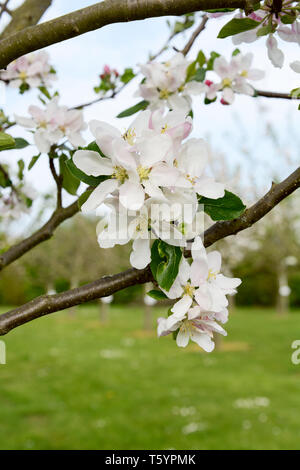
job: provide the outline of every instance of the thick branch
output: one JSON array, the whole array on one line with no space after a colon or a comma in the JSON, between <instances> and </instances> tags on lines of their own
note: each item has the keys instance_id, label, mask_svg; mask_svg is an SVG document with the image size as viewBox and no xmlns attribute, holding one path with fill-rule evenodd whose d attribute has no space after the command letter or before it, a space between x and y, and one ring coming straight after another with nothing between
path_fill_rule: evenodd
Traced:
<instances>
[{"instance_id":1,"label":"thick branch","mask_svg":"<svg viewBox=\"0 0 300 470\"><path fill-rule=\"evenodd\" d=\"M139 270L131 269L125 272L112 276L102 278L90 284L52 296L46 295L38 298L20 307L0 316L0 335L4 335L16 327L48 314L90 301L98 298L110 295L120 290L136 284L142 284L153 280L149 266L145 270ZM280 184L273 184L269 192L256 203L244 212L239 218L229 221L218 222L208 229L204 235L204 244L207 248L221 239L239 232L248 228L265 216L269 212L280 202L300 187L300 167ZM189 257L189 251L184 254Z\"/></svg>"},{"instance_id":2,"label":"thick branch","mask_svg":"<svg viewBox=\"0 0 300 470\"><path fill-rule=\"evenodd\" d=\"M10 13L12 17L11 21L7 26L2 33L0 37L2 39L18 32L26 28L37 24L46 10L51 6L52 0L26 0L20 7Z\"/></svg>"},{"instance_id":3,"label":"thick branch","mask_svg":"<svg viewBox=\"0 0 300 470\"><path fill-rule=\"evenodd\" d=\"M97 4L74 12L59 18L34 26L25 29L4 39L0 43L0 68L4 68L13 60L25 54L62 41L72 38L90 31L98 29L106 25L115 23L139 20L152 17L158 17L167 15L171 16L175 16L196 11L219 8L248 8L256 3L256 0L191 0L187 1L177 0L109 0Z\"/></svg>"},{"instance_id":4,"label":"thick branch","mask_svg":"<svg viewBox=\"0 0 300 470\"><path fill-rule=\"evenodd\" d=\"M48 295L42 296L17 309L0 316L0 335L5 335L11 330L35 319L54 312L102 297L111 295L116 292L127 287L139 284L144 284L152 279L151 271L148 267L147 269L138 271L139 270L132 269L113 276L107 276L84 286L55 295Z\"/></svg>"},{"instance_id":5,"label":"thick branch","mask_svg":"<svg viewBox=\"0 0 300 470\"><path fill-rule=\"evenodd\" d=\"M0 271L7 266L19 258L39 244L51 238L54 232L58 226L66 220L72 217L79 212L79 208L77 200L74 203L65 208L61 208L56 210L51 217L48 222L33 234L27 238L20 242L14 245L9 249L5 252L0 255Z\"/></svg>"}]
</instances>

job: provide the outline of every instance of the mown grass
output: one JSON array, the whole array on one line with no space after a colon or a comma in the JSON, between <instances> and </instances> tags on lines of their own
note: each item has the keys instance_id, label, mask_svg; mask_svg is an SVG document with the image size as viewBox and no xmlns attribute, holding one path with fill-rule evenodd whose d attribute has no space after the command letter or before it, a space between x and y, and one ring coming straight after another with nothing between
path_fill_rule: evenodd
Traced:
<instances>
[{"instance_id":1,"label":"mown grass","mask_svg":"<svg viewBox=\"0 0 300 470\"><path fill-rule=\"evenodd\" d=\"M76 313L62 312L36 321L12 332L4 338L7 349L7 365L0 365L0 449L300 449L300 367L291 363L291 343L300 337L300 314L296 312L282 318L269 310L249 309L233 313L227 327L229 335L224 340L220 350L209 354L202 352L195 346L190 346L185 350L179 349L171 338L157 339L155 333L143 331L143 310L135 307L113 307L107 324L100 323L98 308L91 306L77 309ZM164 314L164 310L157 308L154 316Z\"/></svg>"}]
</instances>

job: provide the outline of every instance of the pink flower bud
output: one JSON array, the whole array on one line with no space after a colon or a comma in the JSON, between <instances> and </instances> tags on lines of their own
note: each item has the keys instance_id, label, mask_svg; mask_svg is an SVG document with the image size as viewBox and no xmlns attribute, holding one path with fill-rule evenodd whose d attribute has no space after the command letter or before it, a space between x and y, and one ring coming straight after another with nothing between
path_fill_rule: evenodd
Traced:
<instances>
[{"instance_id":1,"label":"pink flower bud","mask_svg":"<svg viewBox=\"0 0 300 470\"><path fill-rule=\"evenodd\" d=\"M229 105L229 103L224 100L224 99L223 97L220 101L222 105Z\"/></svg>"},{"instance_id":2,"label":"pink flower bud","mask_svg":"<svg viewBox=\"0 0 300 470\"><path fill-rule=\"evenodd\" d=\"M209 88L212 84L213 86L213 81L209 80L206 80L205 82L205 86L206 84Z\"/></svg>"}]
</instances>

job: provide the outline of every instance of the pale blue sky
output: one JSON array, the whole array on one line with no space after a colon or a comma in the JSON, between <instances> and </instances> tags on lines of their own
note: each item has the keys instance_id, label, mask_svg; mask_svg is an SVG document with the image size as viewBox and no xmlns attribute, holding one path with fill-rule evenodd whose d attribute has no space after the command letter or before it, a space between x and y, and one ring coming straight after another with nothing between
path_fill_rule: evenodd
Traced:
<instances>
[{"instance_id":1,"label":"pale blue sky","mask_svg":"<svg viewBox=\"0 0 300 470\"><path fill-rule=\"evenodd\" d=\"M277 147L285 146L285 151L294 160L297 154L298 142L290 138L291 126L297 129L300 116L296 102L280 100L255 99L238 95L233 106L227 107L216 104L204 107L203 99L195 100L195 124L194 135L198 137L208 137L213 148L225 153L230 165L241 164L245 174L252 173L262 184L269 185L272 168L283 177L296 165L292 162L286 165L286 159L282 155L274 154L274 150L264 135L264 120L276 126L278 140ZM136 22L112 25L65 42L47 48L59 77L56 85L61 94L61 103L71 106L96 98L92 88L98 83L98 76L105 63L121 70L128 65L134 67L139 63L147 61L149 51L157 51L167 38L168 30L165 17ZM255 55L254 66L266 70L266 78L258 83L258 88L279 91L288 91L300 85L300 76L291 71L288 64L300 56L298 46L280 42L286 56L285 65L282 70L274 69L267 58L264 38L254 44L240 46L242 52L252 51ZM116 100L95 105L85 111L85 118L106 120L124 130L131 120L116 120L115 115L138 100L131 97L136 89L136 80ZM221 40L216 38L217 33L227 19L212 20L194 46L191 57L201 48L208 53L213 49L229 58L235 47L229 39ZM10 113L26 114L27 107L34 102L38 104L36 92L31 92L21 97L15 90L8 89L5 109ZM53 0L53 4L44 16L43 21L96 3L88 0ZM30 181L40 189L49 188L47 164L42 162L33 169L29 176ZM31 148L21 152L28 159L35 154ZM11 159L14 155L2 152L1 159ZM185 38L176 43L180 47L191 33L187 32ZM240 149L250 152L250 159ZM18 131L17 135L27 135L22 131ZM87 141L92 138L87 133Z\"/></svg>"}]
</instances>

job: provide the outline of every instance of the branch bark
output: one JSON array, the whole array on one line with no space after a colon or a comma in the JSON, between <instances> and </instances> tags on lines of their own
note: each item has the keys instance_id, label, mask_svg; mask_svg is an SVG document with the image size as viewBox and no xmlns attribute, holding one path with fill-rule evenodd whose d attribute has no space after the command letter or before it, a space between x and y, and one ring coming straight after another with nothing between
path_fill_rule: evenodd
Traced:
<instances>
[{"instance_id":1,"label":"branch bark","mask_svg":"<svg viewBox=\"0 0 300 470\"><path fill-rule=\"evenodd\" d=\"M105 277L86 285L76 289L66 291L60 294L50 296L48 295L42 296L20 307L0 316L0 335L4 335L15 328L42 316L99 298L107 296L133 285L140 284L153 281L152 275L149 266L143 270L131 269L125 272L113 276ZM217 222L204 233L204 244L207 248L219 240L231 235L235 235L239 232L248 228L265 216L269 212L279 203L300 187L300 167L282 182L278 184L273 183L270 191L257 202L243 213L239 218L229 221ZM190 256L190 252L186 251L185 256Z\"/></svg>"},{"instance_id":2,"label":"branch bark","mask_svg":"<svg viewBox=\"0 0 300 470\"><path fill-rule=\"evenodd\" d=\"M29 27L17 33L4 38L0 43L0 68L4 68L13 60L25 54L42 48L80 35L90 31L98 29L106 25L115 23L146 19L146 18L164 16L175 16L196 11L219 8L240 8L249 10L256 2L256 0L191 0L187 1L177 0L109 0L97 4L74 12L44 23L34 26Z\"/></svg>"},{"instance_id":3,"label":"branch bark","mask_svg":"<svg viewBox=\"0 0 300 470\"><path fill-rule=\"evenodd\" d=\"M0 255L0 271L13 262L21 257L36 246L41 243L51 238L56 228L60 225L66 220L74 216L74 215L79 212L78 200L73 203L65 208L59 208L55 210L51 217L42 227L29 237L14 245L9 249L5 252Z\"/></svg>"},{"instance_id":4,"label":"branch bark","mask_svg":"<svg viewBox=\"0 0 300 470\"><path fill-rule=\"evenodd\" d=\"M45 12L52 4L52 0L26 0L20 7L15 10L10 12L12 18L10 22L1 34L0 38L3 39L22 30L26 28L37 24Z\"/></svg>"},{"instance_id":5,"label":"branch bark","mask_svg":"<svg viewBox=\"0 0 300 470\"><path fill-rule=\"evenodd\" d=\"M191 37L181 52L185 56L189 53L195 41L204 29L205 29L206 25L207 22L209 18L205 15L205 17L204 15L201 22L199 25L193 33Z\"/></svg>"}]
</instances>

